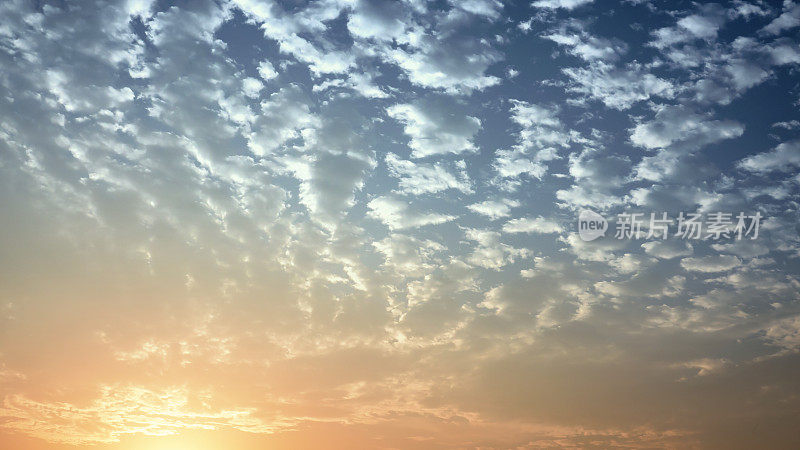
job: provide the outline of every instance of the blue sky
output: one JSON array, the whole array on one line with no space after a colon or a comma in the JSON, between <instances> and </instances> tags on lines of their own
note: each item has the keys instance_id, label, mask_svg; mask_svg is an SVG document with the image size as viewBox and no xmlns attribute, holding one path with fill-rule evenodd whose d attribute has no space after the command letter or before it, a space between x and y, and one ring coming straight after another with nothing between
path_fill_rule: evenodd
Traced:
<instances>
[{"instance_id":1,"label":"blue sky","mask_svg":"<svg viewBox=\"0 0 800 450\"><path fill-rule=\"evenodd\" d=\"M35 2L15 0L0 5L0 284L0 441L128 448L147 436L191 437L200 428L254 445L299 446L335 430L332 446L383 444L387 447L632 446L678 447L785 446L796 444L800 334L798 203L800 176L800 3L738 0L726 3L567 0L367 1L205 1ZM619 213L761 214L758 239L614 239ZM588 243L577 235L577 214L587 208L611 220L607 236Z\"/></svg>"}]
</instances>

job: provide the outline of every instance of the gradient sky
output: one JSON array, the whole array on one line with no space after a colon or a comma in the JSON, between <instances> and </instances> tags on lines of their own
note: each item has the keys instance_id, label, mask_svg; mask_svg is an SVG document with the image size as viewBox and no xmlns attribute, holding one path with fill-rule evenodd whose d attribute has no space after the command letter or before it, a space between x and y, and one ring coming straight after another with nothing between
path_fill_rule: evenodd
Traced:
<instances>
[{"instance_id":1,"label":"gradient sky","mask_svg":"<svg viewBox=\"0 0 800 450\"><path fill-rule=\"evenodd\" d=\"M62 1L2 0L0 10L0 447L19 449L203 450L285 448L485 448L537 447L800 448L800 3L735 0L726 4L652 0L230 1ZM577 236L577 213L584 208L611 218L629 212L762 214L758 239L616 239L610 236L586 243Z\"/></svg>"}]
</instances>

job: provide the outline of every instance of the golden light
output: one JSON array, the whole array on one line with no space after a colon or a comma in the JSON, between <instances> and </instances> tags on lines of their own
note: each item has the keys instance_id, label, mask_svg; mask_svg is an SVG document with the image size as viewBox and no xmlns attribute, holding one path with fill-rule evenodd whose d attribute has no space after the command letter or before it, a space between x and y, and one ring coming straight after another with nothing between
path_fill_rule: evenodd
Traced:
<instances>
[{"instance_id":1,"label":"golden light","mask_svg":"<svg viewBox=\"0 0 800 450\"><path fill-rule=\"evenodd\" d=\"M125 445L121 447L125 450L224 450L225 447L200 436L194 436L186 434L180 434L172 436L165 436L138 438L130 445Z\"/></svg>"}]
</instances>

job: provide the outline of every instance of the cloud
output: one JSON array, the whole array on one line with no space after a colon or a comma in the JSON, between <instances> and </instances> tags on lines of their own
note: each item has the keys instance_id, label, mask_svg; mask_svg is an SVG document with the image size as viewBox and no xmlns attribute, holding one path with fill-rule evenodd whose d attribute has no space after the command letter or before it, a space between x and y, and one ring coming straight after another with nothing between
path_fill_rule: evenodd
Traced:
<instances>
[{"instance_id":1,"label":"cloud","mask_svg":"<svg viewBox=\"0 0 800 450\"><path fill-rule=\"evenodd\" d=\"M694 250L692 244L679 240L665 240L661 241L651 241L643 243L640 247L644 248L646 253L660 258L667 259L692 255Z\"/></svg>"},{"instance_id":2,"label":"cloud","mask_svg":"<svg viewBox=\"0 0 800 450\"><path fill-rule=\"evenodd\" d=\"M260 62L257 69L260 77L264 80L267 81L274 79L278 76L278 74L271 62L267 60Z\"/></svg>"},{"instance_id":3,"label":"cloud","mask_svg":"<svg viewBox=\"0 0 800 450\"><path fill-rule=\"evenodd\" d=\"M310 111L309 100L297 85L289 85L281 88L260 103L260 114L253 119L248 138L248 147L256 156L266 156L277 150L284 144L289 141L301 138L304 130L308 130L319 126L319 118Z\"/></svg>"},{"instance_id":4,"label":"cloud","mask_svg":"<svg viewBox=\"0 0 800 450\"><path fill-rule=\"evenodd\" d=\"M496 52L481 44L476 44L468 40L449 44L450 49L428 42L423 43L419 51L411 52L398 49L387 50L385 58L402 68L408 75L410 82L428 88L438 88L450 93L464 92L468 93L473 90L481 90L499 83L500 79L494 76L482 75L490 65L500 60Z\"/></svg>"},{"instance_id":5,"label":"cloud","mask_svg":"<svg viewBox=\"0 0 800 450\"><path fill-rule=\"evenodd\" d=\"M281 53L291 55L308 66L309 70L316 75L346 73L355 66L355 55L346 51L331 48L331 43L324 40L318 43L307 34L303 36L300 34L318 32L326 28L325 22L334 18L341 12L335 8L309 8L298 14L285 11L278 5L241 0L236 0L235 5L253 20L260 24L264 35L278 42Z\"/></svg>"},{"instance_id":6,"label":"cloud","mask_svg":"<svg viewBox=\"0 0 800 450\"><path fill-rule=\"evenodd\" d=\"M468 205L467 208L478 214L488 217L491 220L495 220L506 217L510 215L511 208L515 208L521 206L518 201L510 199L504 199L501 201L488 200L478 203Z\"/></svg>"},{"instance_id":7,"label":"cloud","mask_svg":"<svg viewBox=\"0 0 800 450\"><path fill-rule=\"evenodd\" d=\"M556 111L547 107L516 100L512 100L511 115L511 120L521 126L524 132L528 132L524 138L528 140L539 137L528 131L534 127L555 128L560 128L561 123L556 116ZM545 138L549 141L555 140L551 138Z\"/></svg>"},{"instance_id":8,"label":"cloud","mask_svg":"<svg viewBox=\"0 0 800 450\"><path fill-rule=\"evenodd\" d=\"M776 128L780 128L788 130L791 130L800 128L800 121L796 120L790 120L792 121L787 121L772 123L772 127Z\"/></svg>"},{"instance_id":9,"label":"cloud","mask_svg":"<svg viewBox=\"0 0 800 450\"><path fill-rule=\"evenodd\" d=\"M442 163L426 164L419 164L406 160L401 160L396 154L388 153L385 159L389 172L395 177L399 179L400 192L404 194L417 195L440 192L450 189L455 189L465 193L472 193L471 183L463 167L458 168L459 173L455 175L446 169Z\"/></svg>"},{"instance_id":10,"label":"cloud","mask_svg":"<svg viewBox=\"0 0 800 450\"><path fill-rule=\"evenodd\" d=\"M744 17L749 19L752 16L766 16L770 15L770 11L760 5L750 3L744 0L734 0L735 10L735 14L739 16Z\"/></svg>"},{"instance_id":11,"label":"cloud","mask_svg":"<svg viewBox=\"0 0 800 450\"><path fill-rule=\"evenodd\" d=\"M463 1L452 1L453 5L475 15L484 16L494 19L498 18L503 8L503 3L498 0L467 0Z\"/></svg>"},{"instance_id":12,"label":"cloud","mask_svg":"<svg viewBox=\"0 0 800 450\"><path fill-rule=\"evenodd\" d=\"M618 272L626 274L641 272L653 264L654 259L638 254L626 253L620 257L609 261L610 265L615 268Z\"/></svg>"},{"instance_id":13,"label":"cloud","mask_svg":"<svg viewBox=\"0 0 800 450\"><path fill-rule=\"evenodd\" d=\"M374 161L356 154L341 154L322 152L313 159L284 159L287 168L301 183L299 192L301 203L306 206L314 219L329 227L334 227L338 221L354 203L355 191L363 186L363 177L366 171L374 167ZM330 173L336 173L337 177L330 177Z\"/></svg>"},{"instance_id":14,"label":"cloud","mask_svg":"<svg viewBox=\"0 0 800 450\"><path fill-rule=\"evenodd\" d=\"M500 233L494 231L473 229L467 229L465 232L466 238L475 241L478 245L466 259L467 262L476 266L488 269L498 270L520 258L527 257L530 253L527 249L517 249L500 242Z\"/></svg>"},{"instance_id":15,"label":"cloud","mask_svg":"<svg viewBox=\"0 0 800 450\"><path fill-rule=\"evenodd\" d=\"M787 350L796 351L800 348L800 316L794 316L781 319L776 321L768 326L765 330L765 336L767 340L778 346L782 347Z\"/></svg>"},{"instance_id":16,"label":"cloud","mask_svg":"<svg viewBox=\"0 0 800 450\"><path fill-rule=\"evenodd\" d=\"M456 216L434 213L421 213L410 209L410 205L406 202L393 197L379 197L370 201L367 205L369 208L368 216L380 221L392 230L421 227L427 225L436 225L454 220Z\"/></svg>"},{"instance_id":17,"label":"cloud","mask_svg":"<svg viewBox=\"0 0 800 450\"><path fill-rule=\"evenodd\" d=\"M458 2L438 29L431 30L417 20L420 11L425 12L426 8L420 5L384 1L378 2L350 2L315 4L294 10L277 5L240 0L235 4L252 19L260 24L265 36L278 42L281 53L290 55L307 66L315 77L331 74L346 76L355 89L363 85L363 74L357 62L376 58L384 63L399 67L411 82L419 86L455 93L468 94L500 83L499 77L484 74L489 66L501 60L502 56L486 40L477 38L470 31L475 21L496 19L501 6L499 2L485 1ZM355 42L337 39L335 35L322 33L335 18L345 16L347 33ZM384 92L378 85L372 92Z\"/></svg>"},{"instance_id":18,"label":"cloud","mask_svg":"<svg viewBox=\"0 0 800 450\"><path fill-rule=\"evenodd\" d=\"M534 178L541 179L545 174L547 170L547 166L539 162L524 156L521 152L512 150L499 150L494 164L495 169L501 178L510 178L514 179L523 175L527 175Z\"/></svg>"},{"instance_id":19,"label":"cloud","mask_svg":"<svg viewBox=\"0 0 800 450\"><path fill-rule=\"evenodd\" d=\"M739 123L729 120L711 120L692 111L683 106L665 106L657 110L654 120L642 123L633 128L630 139L633 144L650 149L665 148L680 143L694 149L720 140L733 138L741 136L745 128Z\"/></svg>"},{"instance_id":20,"label":"cloud","mask_svg":"<svg viewBox=\"0 0 800 450\"><path fill-rule=\"evenodd\" d=\"M476 36L473 31L484 26L481 19L495 20L498 16L496 12L502 4L498 2L484 1L454 2L459 9L451 9L446 20L440 22L435 29L423 31L423 26L415 24L402 36L397 36L395 40L404 45L392 46L385 43L375 50L383 61L401 68L410 82L418 86L443 91L450 94L469 94L475 91L480 91L500 83L500 78L486 73L490 66L502 60L502 54L493 48L491 41ZM460 14L455 11L463 11L467 13Z\"/></svg>"},{"instance_id":21,"label":"cloud","mask_svg":"<svg viewBox=\"0 0 800 450\"><path fill-rule=\"evenodd\" d=\"M608 208L623 201L617 192L620 186L627 182L631 167L630 157L613 154L596 148L586 147L582 152L571 154L569 158L569 173L574 179L574 184L568 189L560 189L556 191L556 198L569 207Z\"/></svg>"},{"instance_id":22,"label":"cloud","mask_svg":"<svg viewBox=\"0 0 800 450\"><path fill-rule=\"evenodd\" d=\"M546 162L559 159L559 149L568 148L573 140L573 136L564 131L564 127L557 116L557 110L543 105L538 105L512 99L510 111L512 121L521 127L517 135L517 143L509 150L498 150L496 158L493 165L500 178L510 179L511 185L519 183L519 176L524 175L541 179L547 171Z\"/></svg>"},{"instance_id":23,"label":"cloud","mask_svg":"<svg viewBox=\"0 0 800 450\"><path fill-rule=\"evenodd\" d=\"M729 255L709 255L711 256L683 258L680 262L681 265L685 270L695 272L708 273L723 272L737 267L741 265L741 260L735 256Z\"/></svg>"},{"instance_id":24,"label":"cloud","mask_svg":"<svg viewBox=\"0 0 800 450\"><path fill-rule=\"evenodd\" d=\"M245 96L252 98L258 98L262 89L263 89L263 85L258 79L249 77L243 80L243 92Z\"/></svg>"},{"instance_id":25,"label":"cloud","mask_svg":"<svg viewBox=\"0 0 800 450\"><path fill-rule=\"evenodd\" d=\"M257 433L269 433L292 426L289 422L267 424L255 416L253 409L234 409L214 410L207 407L196 408L202 393L189 391L186 387L177 387L156 391L133 385L101 386L101 396L88 406L83 407L61 402L41 402L19 395L7 398L0 412L5 419L7 427L19 432L32 433L49 441L72 445L93 445L119 442L121 436L139 433L154 436L170 436L185 430L202 428L208 430L229 429ZM60 423L61 428L39 429L38 423Z\"/></svg>"},{"instance_id":26,"label":"cloud","mask_svg":"<svg viewBox=\"0 0 800 450\"><path fill-rule=\"evenodd\" d=\"M756 240L746 239L748 240L738 240L732 243L724 244L712 244L712 248L720 252L733 254L743 258L751 258L769 254L770 250L768 246L765 244Z\"/></svg>"},{"instance_id":27,"label":"cloud","mask_svg":"<svg viewBox=\"0 0 800 450\"><path fill-rule=\"evenodd\" d=\"M564 9L571 10L576 8L593 2L593 0L537 0L532 3L532 7L547 9Z\"/></svg>"},{"instance_id":28,"label":"cloud","mask_svg":"<svg viewBox=\"0 0 800 450\"><path fill-rule=\"evenodd\" d=\"M733 59L724 67L729 75L734 88L738 91L744 91L760 83L769 77L770 73L759 66L742 59Z\"/></svg>"},{"instance_id":29,"label":"cloud","mask_svg":"<svg viewBox=\"0 0 800 450\"><path fill-rule=\"evenodd\" d=\"M656 39L650 44L658 48L663 48L687 42L696 39L713 40L717 35L718 31L727 19L727 12L719 5L714 3L699 6L699 12L694 14L689 15L678 20L675 26L662 28L655 30L652 34Z\"/></svg>"},{"instance_id":30,"label":"cloud","mask_svg":"<svg viewBox=\"0 0 800 450\"><path fill-rule=\"evenodd\" d=\"M739 138L744 132L744 125L736 121L728 120L713 120L707 115L701 115L685 106L679 105L655 106L656 114L652 120L638 123L631 131L630 141L635 145L649 149L659 149L653 156L644 156L634 169L634 179L667 182L682 178L682 186L686 186L690 177L704 177L703 173L696 160L700 158L699 150L709 145L723 140ZM698 192L693 193L683 187L673 192L687 198L698 197ZM647 188L638 189L634 198L645 199Z\"/></svg>"},{"instance_id":31,"label":"cloud","mask_svg":"<svg viewBox=\"0 0 800 450\"><path fill-rule=\"evenodd\" d=\"M788 0L784 2L783 8L784 10L782 14L760 30L761 33L769 35L776 35L780 34L784 31L800 26L800 4Z\"/></svg>"},{"instance_id":32,"label":"cloud","mask_svg":"<svg viewBox=\"0 0 800 450\"><path fill-rule=\"evenodd\" d=\"M764 46L764 50L770 55L772 64L780 66L790 64L796 64L800 63L800 51L790 38L779 38L769 45Z\"/></svg>"},{"instance_id":33,"label":"cloud","mask_svg":"<svg viewBox=\"0 0 800 450\"><path fill-rule=\"evenodd\" d=\"M795 167L800 166L800 141L791 141L782 143L777 146L773 150L747 157L738 162L737 166L742 169L752 172L761 173L766 173L774 171L788 171Z\"/></svg>"},{"instance_id":34,"label":"cloud","mask_svg":"<svg viewBox=\"0 0 800 450\"><path fill-rule=\"evenodd\" d=\"M722 358L717 359L709 358L702 358L702 359L683 362L676 365L679 367L683 367L691 369L697 369L697 376L706 376L719 370L729 363L726 359Z\"/></svg>"},{"instance_id":35,"label":"cloud","mask_svg":"<svg viewBox=\"0 0 800 450\"><path fill-rule=\"evenodd\" d=\"M347 75L347 79L336 78L324 81L316 85L311 89L315 92L322 92L332 88L343 89L350 89L362 96L366 98L388 98L390 95L374 83L374 74L368 73L352 73Z\"/></svg>"},{"instance_id":36,"label":"cloud","mask_svg":"<svg viewBox=\"0 0 800 450\"><path fill-rule=\"evenodd\" d=\"M356 5L352 13L348 16L347 23L348 30L354 37L364 39L374 39L380 41L390 41L394 39L399 39L405 34L409 18L400 3L387 1L359 1Z\"/></svg>"},{"instance_id":37,"label":"cloud","mask_svg":"<svg viewBox=\"0 0 800 450\"><path fill-rule=\"evenodd\" d=\"M503 225L503 231L507 233L562 233L564 230L560 224L552 220L541 217L537 217L535 218L519 218L510 220Z\"/></svg>"},{"instance_id":38,"label":"cloud","mask_svg":"<svg viewBox=\"0 0 800 450\"><path fill-rule=\"evenodd\" d=\"M446 250L444 246L431 240L422 240L406 235L394 233L379 241L373 243L374 247L384 255L386 265L399 272L413 276L421 276L434 270L438 262L434 255L440 254Z\"/></svg>"},{"instance_id":39,"label":"cloud","mask_svg":"<svg viewBox=\"0 0 800 450\"><path fill-rule=\"evenodd\" d=\"M647 72L639 63L630 63L623 67L617 67L599 61L591 64L588 68L562 68L563 73L569 77L572 82L568 90L601 102L611 109L626 110L636 103L656 96L669 99L674 97L677 88L670 82Z\"/></svg>"},{"instance_id":40,"label":"cloud","mask_svg":"<svg viewBox=\"0 0 800 450\"><path fill-rule=\"evenodd\" d=\"M432 101L425 101L412 104L397 104L386 109L388 115L404 124L404 131L411 139L408 146L412 149L412 157L417 158L451 153L456 154L464 152L476 152L477 150L473 142L473 137L481 128L480 120L471 116L456 113L443 103Z\"/></svg>"},{"instance_id":41,"label":"cloud","mask_svg":"<svg viewBox=\"0 0 800 450\"><path fill-rule=\"evenodd\" d=\"M336 106L334 102L315 128L306 130L304 142L306 153L298 155L291 153L275 159L284 164L286 170L301 182L299 192L300 201L311 213L313 218L328 227L334 227L354 203L355 192L363 187L363 180L367 173L377 165L372 150L355 130L366 120L356 114L342 115L334 113Z\"/></svg>"},{"instance_id":42,"label":"cloud","mask_svg":"<svg viewBox=\"0 0 800 450\"><path fill-rule=\"evenodd\" d=\"M593 36L586 32L582 23L578 22L570 22L560 28L542 35L543 38L553 41L557 44L568 48L567 52L588 62L597 60L606 61L612 61L616 60L627 51L627 46L624 42L617 40L610 40L605 38Z\"/></svg>"}]
</instances>

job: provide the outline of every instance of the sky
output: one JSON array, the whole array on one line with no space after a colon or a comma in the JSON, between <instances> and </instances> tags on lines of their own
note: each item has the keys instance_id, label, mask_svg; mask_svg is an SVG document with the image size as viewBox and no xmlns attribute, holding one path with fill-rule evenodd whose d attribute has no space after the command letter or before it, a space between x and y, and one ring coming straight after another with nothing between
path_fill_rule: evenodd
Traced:
<instances>
[{"instance_id":1,"label":"sky","mask_svg":"<svg viewBox=\"0 0 800 450\"><path fill-rule=\"evenodd\" d=\"M735 0L727 3L644 0L379 0L5 1L0 9L0 448L30 449L177 450L337 448L799 448L800 435L800 3ZM690 216L704 227L694 236L680 232ZM582 213L597 221L601 234L589 236ZM661 235L655 217L670 220Z\"/></svg>"}]
</instances>

